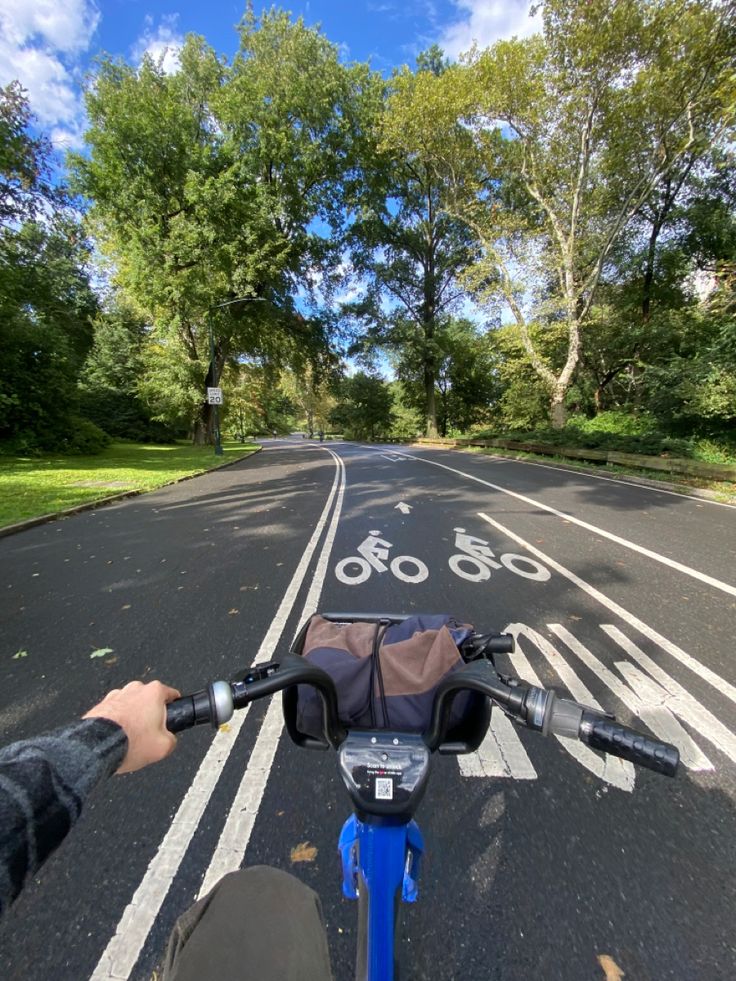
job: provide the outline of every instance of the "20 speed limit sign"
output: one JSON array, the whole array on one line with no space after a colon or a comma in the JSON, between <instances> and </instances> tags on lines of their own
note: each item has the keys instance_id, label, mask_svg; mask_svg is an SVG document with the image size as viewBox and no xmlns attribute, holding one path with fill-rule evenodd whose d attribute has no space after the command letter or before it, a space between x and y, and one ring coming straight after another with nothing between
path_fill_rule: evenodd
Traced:
<instances>
[{"instance_id":1,"label":"20 speed limit sign","mask_svg":"<svg viewBox=\"0 0 736 981\"><path fill-rule=\"evenodd\" d=\"M207 400L208 404L217 405L223 405L223 400L222 389L219 387L207 387Z\"/></svg>"}]
</instances>

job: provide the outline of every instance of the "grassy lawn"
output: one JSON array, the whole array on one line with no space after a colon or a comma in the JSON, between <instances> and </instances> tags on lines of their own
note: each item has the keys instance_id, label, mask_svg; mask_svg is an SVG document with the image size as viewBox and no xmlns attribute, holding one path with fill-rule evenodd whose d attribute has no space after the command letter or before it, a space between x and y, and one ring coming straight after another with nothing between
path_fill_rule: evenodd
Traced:
<instances>
[{"instance_id":1,"label":"grassy lawn","mask_svg":"<svg viewBox=\"0 0 736 981\"><path fill-rule=\"evenodd\" d=\"M39 458L19 457L0 458L0 527L25 519L63 510L70 507L131 490L151 490L183 477L202 472L252 453L258 445L225 442L223 457L216 457L212 447L195 447L190 444L160 445L113 443L99 455L86 457L49 454Z\"/></svg>"}]
</instances>

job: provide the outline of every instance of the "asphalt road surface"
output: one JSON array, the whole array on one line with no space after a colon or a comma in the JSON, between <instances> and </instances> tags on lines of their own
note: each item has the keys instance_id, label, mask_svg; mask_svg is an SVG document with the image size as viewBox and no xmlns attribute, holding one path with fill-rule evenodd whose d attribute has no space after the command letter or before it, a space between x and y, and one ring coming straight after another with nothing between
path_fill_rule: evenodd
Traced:
<instances>
[{"instance_id":1,"label":"asphalt road surface","mask_svg":"<svg viewBox=\"0 0 736 981\"><path fill-rule=\"evenodd\" d=\"M510 671L616 713L621 720L679 745L683 759L680 777L671 781L575 745L517 730L496 716L478 754L436 759L418 819L428 848L418 904L407 911L403 952L406 979L530 979L657 981L736 978L736 510L605 477L469 454L340 443L321 446L302 439L267 442L261 453L229 468L140 497L57 521L0 540L0 733L5 744L78 717L106 691L134 678L159 678L189 692L288 645L304 617L318 608L335 611L448 612L483 629L512 629L519 641ZM355 906L341 897L336 842L349 807L332 755L299 751L282 732L280 707L258 702L215 736L206 728L183 734L171 758L138 774L109 780L94 793L74 831L27 888L0 927L0 976L4 979L150 979L158 967L175 918L221 873L244 864L271 864L297 872L322 898L336 979L351 979L355 939Z\"/></svg>"}]
</instances>

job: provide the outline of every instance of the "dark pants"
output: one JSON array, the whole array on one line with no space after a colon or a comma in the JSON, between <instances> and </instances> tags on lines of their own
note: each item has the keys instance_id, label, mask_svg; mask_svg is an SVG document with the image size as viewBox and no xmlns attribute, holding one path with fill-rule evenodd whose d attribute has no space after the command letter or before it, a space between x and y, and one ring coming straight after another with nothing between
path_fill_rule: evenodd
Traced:
<instances>
[{"instance_id":1,"label":"dark pants","mask_svg":"<svg viewBox=\"0 0 736 981\"><path fill-rule=\"evenodd\" d=\"M178 919L170 937L164 965L162 981L274 981L331 981L332 975L320 901L316 893L293 876L281 870L264 866L256 866L226 875L206 896L199 900Z\"/></svg>"}]
</instances>

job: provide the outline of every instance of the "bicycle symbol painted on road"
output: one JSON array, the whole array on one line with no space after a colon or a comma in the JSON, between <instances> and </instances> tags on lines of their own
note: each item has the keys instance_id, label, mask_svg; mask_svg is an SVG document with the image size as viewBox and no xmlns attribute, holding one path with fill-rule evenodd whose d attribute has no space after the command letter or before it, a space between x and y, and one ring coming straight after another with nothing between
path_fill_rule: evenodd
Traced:
<instances>
[{"instance_id":1,"label":"bicycle symbol painted on road","mask_svg":"<svg viewBox=\"0 0 736 981\"><path fill-rule=\"evenodd\" d=\"M462 528L455 528L455 539L454 546L458 551L449 558L449 567L459 577L471 582L484 582L490 578L494 570L505 569L521 577L538 582L545 582L550 579L551 573L544 565L529 557L514 553L502 553L498 559L486 540L469 534ZM335 573L339 581L347 585L359 585L367 581L373 572L384 573L389 570L395 577L403 582L414 584L424 582L429 577L429 569L421 559L410 555L401 555L388 559L393 544L381 537L381 532L373 530L357 548L358 554L346 557L336 564Z\"/></svg>"},{"instance_id":2,"label":"bicycle symbol painted on road","mask_svg":"<svg viewBox=\"0 0 736 981\"><path fill-rule=\"evenodd\" d=\"M456 537L455 546L460 552L450 557L449 566L456 575L471 582L481 582L490 579L492 570L498 570L503 567L521 577L540 582L549 581L551 574L548 569L531 558L513 553L504 553L497 560L487 541L477 537L467 534L463 528L455 528Z\"/></svg>"},{"instance_id":3,"label":"bicycle symbol painted on road","mask_svg":"<svg viewBox=\"0 0 736 981\"><path fill-rule=\"evenodd\" d=\"M395 577L406 583L421 583L429 577L429 571L425 563L415 557L407 555L395 556L387 566L386 562L393 544L380 537L380 531L371 531L368 536L357 548L359 555L349 556L339 562L335 568L335 574L342 583L349 585L358 585L368 580L374 570L380 573L390 570Z\"/></svg>"}]
</instances>

